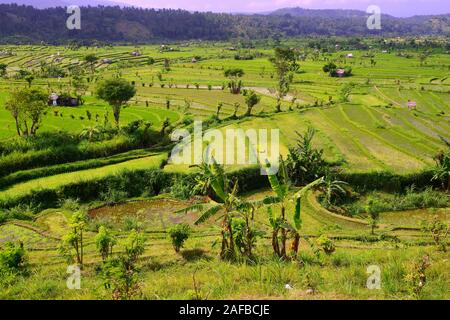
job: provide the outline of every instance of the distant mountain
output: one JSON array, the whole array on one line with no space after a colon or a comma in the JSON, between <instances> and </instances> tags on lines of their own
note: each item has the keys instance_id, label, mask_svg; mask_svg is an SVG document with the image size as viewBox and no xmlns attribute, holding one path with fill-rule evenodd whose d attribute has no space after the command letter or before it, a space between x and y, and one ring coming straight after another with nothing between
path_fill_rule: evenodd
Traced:
<instances>
[{"instance_id":1,"label":"distant mountain","mask_svg":"<svg viewBox=\"0 0 450 320\"><path fill-rule=\"evenodd\" d=\"M105 0L38 0L40 1L34 0L0 0L0 4L12 4L32 6L39 9L49 8L56 7L66 7L71 5L86 6L118 6L116 5L123 6L129 6L124 4L117 2Z\"/></svg>"},{"instance_id":2,"label":"distant mountain","mask_svg":"<svg viewBox=\"0 0 450 320\"><path fill-rule=\"evenodd\" d=\"M358 10L345 9L306 9L298 7L293 8L285 8L279 9L270 13L269 15L276 16L280 16L289 15L295 17L318 17L339 18L346 18L359 17L363 17L368 15L366 12Z\"/></svg>"},{"instance_id":3,"label":"distant mountain","mask_svg":"<svg viewBox=\"0 0 450 320\"><path fill-rule=\"evenodd\" d=\"M108 42L146 43L168 40L184 40L199 39L206 40L263 39L284 37L351 36L389 36L450 35L450 15L430 16L419 16L407 18L383 17L381 30L368 30L366 12L351 10L315 10L295 9L283 10L270 14L238 15L196 12L167 9L162 10L135 8L129 7L125 9L118 7L84 7L82 13L81 30L70 30L66 28L67 12L62 8L37 9L29 6L8 5L0 4L0 43L37 43L42 41L50 43L60 43L70 41L90 42L94 40ZM79 3L86 0L58 0ZM96 4L98 0L91 0L90 5Z\"/></svg>"}]
</instances>

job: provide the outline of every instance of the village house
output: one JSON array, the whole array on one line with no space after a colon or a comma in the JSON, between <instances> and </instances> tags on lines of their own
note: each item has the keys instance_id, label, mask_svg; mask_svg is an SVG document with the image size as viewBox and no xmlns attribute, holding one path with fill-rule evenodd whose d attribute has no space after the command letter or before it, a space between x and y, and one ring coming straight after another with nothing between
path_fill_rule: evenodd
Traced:
<instances>
[{"instance_id":1,"label":"village house","mask_svg":"<svg viewBox=\"0 0 450 320\"><path fill-rule=\"evenodd\" d=\"M336 71L336 75L339 77L345 77L346 73L344 69L337 69Z\"/></svg>"},{"instance_id":2,"label":"village house","mask_svg":"<svg viewBox=\"0 0 450 320\"><path fill-rule=\"evenodd\" d=\"M416 101L408 100L408 109L411 110L416 110L417 108L417 103Z\"/></svg>"},{"instance_id":3,"label":"village house","mask_svg":"<svg viewBox=\"0 0 450 320\"><path fill-rule=\"evenodd\" d=\"M79 98L72 97L68 96L59 96L55 93L52 93L49 97L48 101L48 105L51 106L57 106L76 107L82 104Z\"/></svg>"}]
</instances>

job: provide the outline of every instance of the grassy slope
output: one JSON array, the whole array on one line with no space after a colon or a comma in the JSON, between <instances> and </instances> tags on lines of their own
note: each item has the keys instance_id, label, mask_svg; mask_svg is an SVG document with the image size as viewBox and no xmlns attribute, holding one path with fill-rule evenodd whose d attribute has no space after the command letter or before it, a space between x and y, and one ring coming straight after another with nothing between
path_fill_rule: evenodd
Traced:
<instances>
[{"instance_id":1,"label":"grassy slope","mask_svg":"<svg viewBox=\"0 0 450 320\"><path fill-rule=\"evenodd\" d=\"M98 168L59 174L53 176L40 178L17 184L1 192L0 193L0 198L5 198L26 195L32 190L37 189L55 189L62 185L73 183L75 181L82 181L96 179L117 173L123 170L133 170L158 168L167 155L166 153L160 154L154 154L154 155L124 162L117 164L109 165Z\"/></svg>"},{"instance_id":2,"label":"grassy slope","mask_svg":"<svg viewBox=\"0 0 450 320\"><path fill-rule=\"evenodd\" d=\"M449 254L438 253L434 247L418 245L422 242L429 243L431 239L418 231L390 232L390 227L407 225L416 226L419 220L409 219L405 223L405 212L391 213L382 216L383 223L389 224L389 228L377 233L396 234L401 240L401 244L385 241L370 243L356 241L354 236L369 235L368 227L335 217L319 207L311 194L304 199L302 236L308 235L313 238L322 233L334 238L338 250L331 256L322 256L318 261L305 241L301 240L300 255L305 262L303 268L294 263L282 263L271 258L270 239L259 239L256 254L261 258L258 265L221 263L217 259L218 248L211 247L211 243L218 238L219 232L212 221L202 226L194 227L194 234L187 242L180 256L174 253L169 241L163 231L173 224L182 221L192 224L197 214L186 217L175 216L172 211L189 204L168 199L152 200L141 207L137 202L101 209L103 214L95 219L110 224L114 233L121 238L128 234L123 229L123 219L116 219L121 216L135 217L143 222L147 237L147 247L141 262L142 296L149 299L189 299L188 291L193 289L192 276L194 272L202 293L210 299L249 299L266 298L289 299L399 299L410 298L404 278L412 264L426 253L431 255L432 267L427 271L428 277L422 299L448 299ZM28 277L20 278L13 286L2 288L0 298L24 298L43 299L55 298L76 299L97 298L110 299L110 294L104 288L94 269L100 263L91 232L85 234L85 257L86 265L83 271L82 290L67 290L65 286L67 264L56 250L57 240L67 229L67 218L71 212L56 208L40 214L33 223L11 224L0 226L0 243L13 238L21 239L29 250L30 265L35 271ZM380 266L383 278L381 290L370 290L366 289L367 267L374 264ZM262 207L255 215L255 222L257 227L268 232L266 209ZM251 200L259 199L271 193L267 191L257 191L248 196ZM316 295L307 295L307 278L317 291ZM434 212L423 209L420 213L422 218L431 218ZM294 290L283 289L288 282Z\"/></svg>"}]
</instances>

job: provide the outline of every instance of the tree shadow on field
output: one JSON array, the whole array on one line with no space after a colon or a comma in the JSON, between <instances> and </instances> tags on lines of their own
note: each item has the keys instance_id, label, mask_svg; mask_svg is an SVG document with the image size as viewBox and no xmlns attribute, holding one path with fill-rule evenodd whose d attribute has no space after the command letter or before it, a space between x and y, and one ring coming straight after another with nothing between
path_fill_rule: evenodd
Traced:
<instances>
[{"instance_id":1,"label":"tree shadow on field","mask_svg":"<svg viewBox=\"0 0 450 320\"><path fill-rule=\"evenodd\" d=\"M191 262L201 260L207 260L209 261L213 259L211 257L207 255L205 251L201 249L191 249L189 250L184 250L180 252L181 255L186 261Z\"/></svg>"}]
</instances>

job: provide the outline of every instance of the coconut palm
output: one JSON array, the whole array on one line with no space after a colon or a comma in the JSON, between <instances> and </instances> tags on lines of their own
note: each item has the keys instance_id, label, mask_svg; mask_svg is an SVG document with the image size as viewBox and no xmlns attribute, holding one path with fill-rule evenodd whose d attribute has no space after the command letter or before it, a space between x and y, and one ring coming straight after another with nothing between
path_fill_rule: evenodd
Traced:
<instances>
[{"instance_id":1,"label":"coconut palm","mask_svg":"<svg viewBox=\"0 0 450 320\"><path fill-rule=\"evenodd\" d=\"M95 136L101 132L97 126L87 126L81 131L80 136L82 138L87 138L90 143L94 137Z\"/></svg>"}]
</instances>

